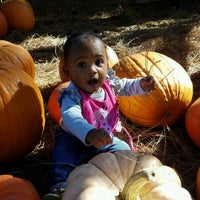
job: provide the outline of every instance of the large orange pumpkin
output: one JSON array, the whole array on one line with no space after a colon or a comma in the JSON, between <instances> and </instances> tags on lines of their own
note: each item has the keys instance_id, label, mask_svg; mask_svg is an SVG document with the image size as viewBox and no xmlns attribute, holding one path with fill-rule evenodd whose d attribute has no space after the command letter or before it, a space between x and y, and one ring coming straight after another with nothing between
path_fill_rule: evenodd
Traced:
<instances>
[{"instance_id":1,"label":"large orange pumpkin","mask_svg":"<svg viewBox=\"0 0 200 200\"><path fill-rule=\"evenodd\" d=\"M5 174L1 175L0 176L0 199L3 200L40 200L39 194L38 193L32 183L28 180L21 178L15 177L11 175Z\"/></svg>"},{"instance_id":2,"label":"large orange pumpkin","mask_svg":"<svg viewBox=\"0 0 200 200\"><path fill-rule=\"evenodd\" d=\"M48 102L48 111L51 118L58 124L60 124L61 120L61 116L60 107L58 102L59 92L62 88L67 87L68 87L70 82L68 81L69 82L61 83L55 88L51 94L49 99Z\"/></svg>"},{"instance_id":3,"label":"large orange pumpkin","mask_svg":"<svg viewBox=\"0 0 200 200\"><path fill-rule=\"evenodd\" d=\"M165 126L170 125L174 123L182 117L183 117L188 107L191 102L193 94L193 87L192 82L189 76L182 66L172 59L162 54L155 52L143 52L139 53L124 57L118 63L113 66L113 69L116 70L116 74L121 78L125 77L130 78L143 77L149 75L153 75L155 79L156 83L156 89L150 93L145 95L126 97L118 97L120 101L120 110L126 117L132 121L144 126L148 127L161 126Z\"/></svg>"},{"instance_id":4,"label":"large orange pumpkin","mask_svg":"<svg viewBox=\"0 0 200 200\"><path fill-rule=\"evenodd\" d=\"M0 10L0 37L4 36L5 35L6 35L8 28L8 24L6 18L2 12Z\"/></svg>"},{"instance_id":5,"label":"large orange pumpkin","mask_svg":"<svg viewBox=\"0 0 200 200\"><path fill-rule=\"evenodd\" d=\"M35 24L35 17L33 9L29 2L25 0L5 0L7 1L2 1L4 2L0 4L0 10L2 11L6 18L8 22L8 26L13 29L22 30L28 31L29 30L33 29Z\"/></svg>"},{"instance_id":6,"label":"large orange pumpkin","mask_svg":"<svg viewBox=\"0 0 200 200\"><path fill-rule=\"evenodd\" d=\"M108 61L108 67L111 67L119 61L117 54L115 52L110 46L106 45L106 50ZM60 57L59 62L59 67L58 65L60 77L62 81L62 82L66 82L70 80L70 77L66 75L63 71L64 60L64 56L63 53Z\"/></svg>"},{"instance_id":7,"label":"large orange pumpkin","mask_svg":"<svg viewBox=\"0 0 200 200\"><path fill-rule=\"evenodd\" d=\"M16 69L12 64L0 61L0 150L0 164L14 161L22 158L26 155L32 151L39 142L44 129L45 122L44 107L43 99L40 91L38 87L30 76L21 69Z\"/></svg>"},{"instance_id":8,"label":"large orange pumpkin","mask_svg":"<svg viewBox=\"0 0 200 200\"><path fill-rule=\"evenodd\" d=\"M33 59L29 52L24 48L21 46L4 40L0 40L0 61L5 61L11 63L12 63L16 66L15 67L23 69L26 73L27 72L33 79L35 75L35 64Z\"/></svg>"},{"instance_id":9,"label":"large orange pumpkin","mask_svg":"<svg viewBox=\"0 0 200 200\"><path fill-rule=\"evenodd\" d=\"M194 144L200 148L200 127L199 129L200 121L200 97L199 97L191 104L187 110L185 117L185 123L187 131L188 134L194 143Z\"/></svg>"}]
</instances>

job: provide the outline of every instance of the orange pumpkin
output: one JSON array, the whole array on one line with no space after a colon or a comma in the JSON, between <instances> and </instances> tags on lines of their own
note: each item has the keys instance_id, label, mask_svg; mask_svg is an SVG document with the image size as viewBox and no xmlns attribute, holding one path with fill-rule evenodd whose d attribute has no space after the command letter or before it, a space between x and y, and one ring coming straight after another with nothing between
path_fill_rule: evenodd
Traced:
<instances>
[{"instance_id":1,"label":"orange pumpkin","mask_svg":"<svg viewBox=\"0 0 200 200\"><path fill-rule=\"evenodd\" d=\"M40 91L38 87L30 76L21 69L16 69L12 64L0 61L0 127L0 164L5 163L12 162L22 158L26 155L32 151L39 142L44 129L45 121L44 105L42 96Z\"/></svg>"},{"instance_id":2,"label":"orange pumpkin","mask_svg":"<svg viewBox=\"0 0 200 200\"><path fill-rule=\"evenodd\" d=\"M108 67L111 67L119 61L118 57L114 50L110 47L107 45L106 44L106 49L108 61ZM63 53L60 57L59 63L59 67L58 65L60 77L62 81L62 82L66 82L70 80L70 77L66 75L63 71L64 60L64 56Z\"/></svg>"},{"instance_id":3,"label":"orange pumpkin","mask_svg":"<svg viewBox=\"0 0 200 200\"><path fill-rule=\"evenodd\" d=\"M35 75L35 64L33 59L29 52L24 48L21 46L4 40L0 40L0 61L9 62L9 63L13 63L15 68L20 68L27 72L33 79Z\"/></svg>"},{"instance_id":4,"label":"orange pumpkin","mask_svg":"<svg viewBox=\"0 0 200 200\"><path fill-rule=\"evenodd\" d=\"M32 183L28 180L21 178L15 177L11 175L5 174L1 175L0 176L0 199L3 200L40 200L39 194L37 192L35 188Z\"/></svg>"},{"instance_id":5,"label":"orange pumpkin","mask_svg":"<svg viewBox=\"0 0 200 200\"><path fill-rule=\"evenodd\" d=\"M200 148L200 130L199 126L200 122L200 97L199 97L191 104L187 110L185 117L185 123L187 132L190 137L196 146Z\"/></svg>"},{"instance_id":6,"label":"orange pumpkin","mask_svg":"<svg viewBox=\"0 0 200 200\"><path fill-rule=\"evenodd\" d=\"M197 173L196 181L197 189L197 194L198 200L200 200L200 168L199 166Z\"/></svg>"},{"instance_id":7,"label":"orange pumpkin","mask_svg":"<svg viewBox=\"0 0 200 200\"><path fill-rule=\"evenodd\" d=\"M66 83L62 83L57 86L53 91L50 96L49 100L48 101L48 111L51 118L58 124L60 124L61 118L60 105L59 107L58 100L59 92L62 88L67 87L68 87L70 82L64 82Z\"/></svg>"},{"instance_id":8,"label":"orange pumpkin","mask_svg":"<svg viewBox=\"0 0 200 200\"><path fill-rule=\"evenodd\" d=\"M4 2L0 4L0 10L2 11L6 18L8 23L8 26L13 29L22 30L28 31L29 30L33 29L35 24L35 17L33 9L29 2L25 0L5 0L7 1L2 1Z\"/></svg>"},{"instance_id":9,"label":"orange pumpkin","mask_svg":"<svg viewBox=\"0 0 200 200\"><path fill-rule=\"evenodd\" d=\"M156 83L156 89L150 93L145 95L126 97L118 97L120 101L120 109L123 114L129 119L134 122L147 127L153 127L157 126L159 127L171 125L183 117L188 107L191 102L193 94L193 87L192 82L189 76L182 66L172 59L162 54L154 52L143 52L139 53L124 57L118 63L113 66L113 68L116 72L117 76L121 78L125 77L130 78L143 77L151 74L154 76Z\"/></svg>"},{"instance_id":10,"label":"orange pumpkin","mask_svg":"<svg viewBox=\"0 0 200 200\"><path fill-rule=\"evenodd\" d=\"M0 10L0 37L4 36L5 35L6 35L8 28L8 24L6 18L2 12Z\"/></svg>"}]
</instances>

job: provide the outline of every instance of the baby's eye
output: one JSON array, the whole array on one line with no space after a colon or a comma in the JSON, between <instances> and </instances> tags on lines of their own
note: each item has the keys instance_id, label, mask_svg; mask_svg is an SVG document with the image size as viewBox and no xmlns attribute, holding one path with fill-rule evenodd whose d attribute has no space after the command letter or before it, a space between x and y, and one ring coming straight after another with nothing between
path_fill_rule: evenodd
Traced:
<instances>
[{"instance_id":1,"label":"baby's eye","mask_svg":"<svg viewBox=\"0 0 200 200\"><path fill-rule=\"evenodd\" d=\"M104 64L104 60L100 59L96 61L96 65L99 66L103 64Z\"/></svg>"},{"instance_id":2,"label":"baby's eye","mask_svg":"<svg viewBox=\"0 0 200 200\"><path fill-rule=\"evenodd\" d=\"M80 68L85 68L86 67L86 63L82 62L81 62L77 64L77 67Z\"/></svg>"}]
</instances>

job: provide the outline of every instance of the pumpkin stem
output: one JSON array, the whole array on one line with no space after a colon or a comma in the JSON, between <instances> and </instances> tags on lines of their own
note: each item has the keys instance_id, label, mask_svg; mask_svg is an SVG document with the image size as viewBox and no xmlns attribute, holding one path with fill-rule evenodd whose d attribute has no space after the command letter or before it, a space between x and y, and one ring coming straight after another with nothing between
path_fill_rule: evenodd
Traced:
<instances>
[{"instance_id":1,"label":"pumpkin stem","mask_svg":"<svg viewBox=\"0 0 200 200\"><path fill-rule=\"evenodd\" d=\"M125 185L121 193L120 194L120 198L123 200L138 200L142 199L143 196L157 186L157 183L153 180L155 180L155 171L152 169L146 169L144 170L132 175L128 180Z\"/></svg>"}]
</instances>

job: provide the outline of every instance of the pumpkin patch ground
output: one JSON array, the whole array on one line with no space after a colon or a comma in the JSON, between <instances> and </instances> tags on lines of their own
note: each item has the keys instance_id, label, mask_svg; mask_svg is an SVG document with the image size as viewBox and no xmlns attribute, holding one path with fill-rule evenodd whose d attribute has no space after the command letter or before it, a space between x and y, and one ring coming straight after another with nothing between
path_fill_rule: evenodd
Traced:
<instances>
[{"instance_id":1,"label":"pumpkin patch ground","mask_svg":"<svg viewBox=\"0 0 200 200\"><path fill-rule=\"evenodd\" d=\"M50 96L58 84L62 82L59 71L59 65L64 43L67 39L66 34L89 30L99 33L108 46L114 50L120 60L126 56L146 51L157 52L166 55L180 64L190 77L193 85L193 103L200 95L200 40L199 36L200 30L200 6L194 1L182 1L178 4L173 1L147 1L145 2L128 0L124 1L114 1L116 0L94 2L89 0L82 3L80 0L76 1L47 1L49 2L30 0L29 2L33 7L35 18L34 28L30 30L16 30L9 28L6 34L0 38L0 40L5 40L19 45L28 50L35 63L35 73L34 80L41 91L43 97L45 108L45 128L41 140L34 150L23 159L7 164L0 166L0 174L10 174L18 177L27 179L34 185L40 196L43 196L48 190L48 185L51 163L51 151L54 144L54 133L55 129L58 125L51 117L48 111L48 101ZM149 153L159 158L162 163L175 169L180 176L184 187L190 192L194 199L197 199L196 176L200 163L200 150L191 139L187 132L184 119L185 115L181 116L176 122L169 126L157 127L145 127L128 120L121 112L121 118L124 125L129 131L133 137L135 149L139 152ZM118 136L128 142L127 134L119 134ZM164 81L171 72L167 71L162 81ZM156 69L148 69L152 73Z\"/></svg>"}]
</instances>

